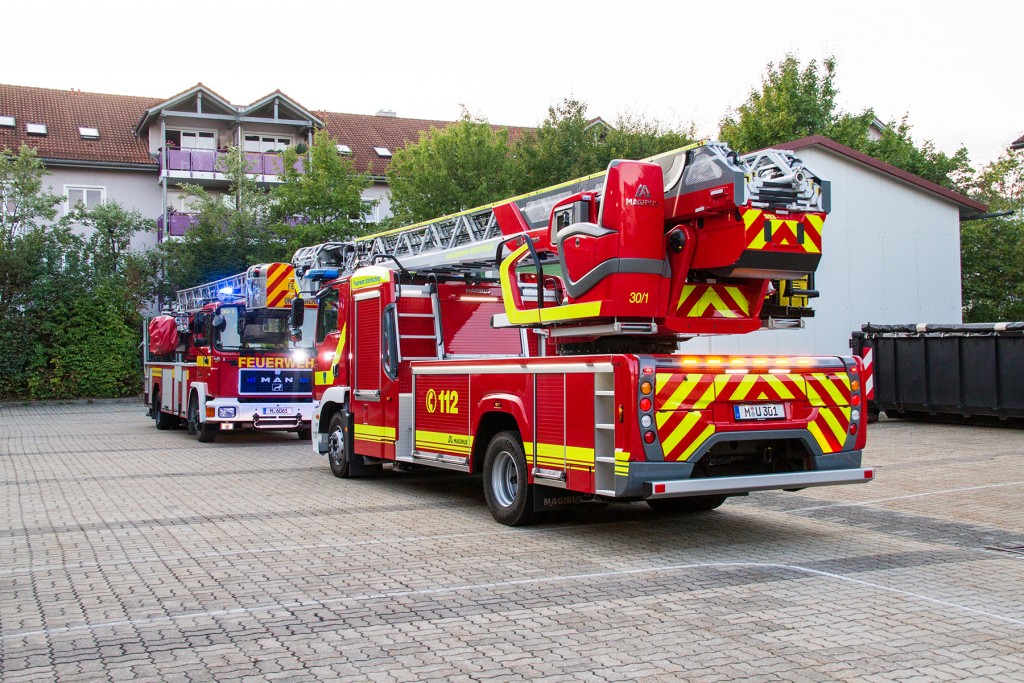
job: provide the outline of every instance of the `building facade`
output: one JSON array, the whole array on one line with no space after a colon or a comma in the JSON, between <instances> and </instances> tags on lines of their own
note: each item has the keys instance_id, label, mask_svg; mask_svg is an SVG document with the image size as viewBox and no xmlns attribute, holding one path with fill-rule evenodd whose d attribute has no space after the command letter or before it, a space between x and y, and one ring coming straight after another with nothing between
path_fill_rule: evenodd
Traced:
<instances>
[{"instance_id":1,"label":"building facade","mask_svg":"<svg viewBox=\"0 0 1024 683\"><path fill-rule=\"evenodd\" d=\"M351 158L356 171L368 173L373 183L362 195L367 201L378 200L369 219L373 223L391 214L385 174L394 150L418 139L421 132L450 122L400 118L386 110L372 116L309 110L278 90L248 105L235 105L201 83L167 99L0 85L0 148L17 149L24 143L35 148L51 174L46 180L53 192L66 198L61 212L68 212L80 201L88 208L112 200L157 221L157 233L137 236L133 248L148 248L163 240L184 234L192 223L188 199L179 186L184 183L198 184L215 193L229 186L217 162L230 146L244 149L253 178L267 187L280 182L281 150L299 143L309 145L316 130L326 129L338 143L338 153Z\"/></svg>"}]
</instances>

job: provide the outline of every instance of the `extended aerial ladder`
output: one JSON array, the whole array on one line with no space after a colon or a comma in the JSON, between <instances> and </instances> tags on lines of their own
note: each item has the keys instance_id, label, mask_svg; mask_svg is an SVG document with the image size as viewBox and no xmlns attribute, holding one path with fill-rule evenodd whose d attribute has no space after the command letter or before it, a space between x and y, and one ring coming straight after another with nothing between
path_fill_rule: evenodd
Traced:
<instances>
[{"instance_id":1,"label":"extended aerial ladder","mask_svg":"<svg viewBox=\"0 0 1024 683\"><path fill-rule=\"evenodd\" d=\"M798 326L812 313L813 275L821 255L821 227L830 208L829 185L787 150L767 150L740 156L720 142L703 142L635 162L612 162L608 170L524 195L417 224L341 242L329 242L298 250L293 258L299 289L314 292L318 281L349 275L359 266L379 263L398 268L404 277L461 278L501 282L506 314L494 316L493 325L541 328L568 341L635 335L673 341L698 334L748 332L763 326L780 327Z\"/></svg>"}]
</instances>

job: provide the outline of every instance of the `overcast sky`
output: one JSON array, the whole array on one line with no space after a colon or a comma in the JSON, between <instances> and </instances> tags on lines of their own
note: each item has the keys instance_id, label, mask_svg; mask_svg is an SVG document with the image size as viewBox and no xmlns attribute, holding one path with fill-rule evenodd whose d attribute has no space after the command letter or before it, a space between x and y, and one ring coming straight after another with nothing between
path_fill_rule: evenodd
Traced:
<instances>
[{"instance_id":1,"label":"overcast sky","mask_svg":"<svg viewBox=\"0 0 1024 683\"><path fill-rule=\"evenodd\" d=\"M549 107L568 95L589 103L589 114L610 120L631 112L672 125L695 124L702 137L715 137L721 117L760 84L767 62L781 60L789 50L805 62L833 54L838 60L839 107L855 113L872 106L884 122L907 113L917 142L929 139L949 155L965 144L975 165L991 161L1024 131L1024 90L1019 78L1024 2L996 0L868 3L771 0L584 2L537 1L321 2L181 0L165 3L107 0L7 2L0 8L0 83L166 98L200 81L236 104L246 104L278 88L309 109L369 114L388 108L404 117L451 120L460 116L460 105L496 124L537 125Z\"/></svg>"}]
</instances>

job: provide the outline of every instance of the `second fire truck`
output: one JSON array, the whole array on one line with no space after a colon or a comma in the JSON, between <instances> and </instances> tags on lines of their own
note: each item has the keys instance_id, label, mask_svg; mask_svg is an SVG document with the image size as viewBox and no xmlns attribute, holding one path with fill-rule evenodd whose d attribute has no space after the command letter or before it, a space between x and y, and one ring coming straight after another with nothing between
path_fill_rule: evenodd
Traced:
<instances>
[{"instance_id":1,"label":"second fire truck","mask_svg":"<svg viewBox=\"0 0 1024 683\"><path fill-rule=\"evenodd\" d=\"M656 511L710 510L730 497L755 491L867 482L874 472L860 466L865 434L861 361L856 357L700 356L676 353L677 343L695 335L743 333L766 327L797 327L812 313L813 275L821 255L821 229L829 207L829 186L789 153L771 150L740 158L723 145L709 142L642 161L614 161L606 172L463 213L346 243L330 243L300 250L293 259L305 291L318 290L313 444L339 478L373 474L386 464L399 470L425 466L482 474L485 497L494 519L509 526L528 523L547 510L587 500L645 501ZM302 321L303 303L296 304L293 324Z\"/></svg>"},{"instance_id":2,"label":"second fire truck","mask_svg":"<svg viewBox=\"0 0 1024 683\"><path fill-rule=\"evenodd\" d=\"M313 388L311 326L303 342L292 342L288 320L295 291L294 268L288 263L273 263L253 266L238 275L177 292L174 310L151 320L146 333L145 399L158 429L172 429L182 424L203 443L213 441L220 432L245 429L296 431L303 440L309 438Z\"/></svg>"}]
</instances>

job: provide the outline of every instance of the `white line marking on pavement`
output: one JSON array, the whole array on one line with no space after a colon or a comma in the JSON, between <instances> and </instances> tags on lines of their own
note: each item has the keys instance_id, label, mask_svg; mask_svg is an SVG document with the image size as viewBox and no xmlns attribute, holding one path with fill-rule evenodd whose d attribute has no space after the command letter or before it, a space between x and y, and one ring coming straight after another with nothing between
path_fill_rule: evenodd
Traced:
<instances>
[{"instance_id":1,"label":"white line marking on pavement","mask_svg":"<svg viewBox=\"0 0 1024 683\"><path fill-rule=\"evenodd\" d=\"M618 577L632 575L695 569L759 568L764 569L779 569L846 582L915 599L935 605L975 614L1019 626L1024 626L1024 620L1014 618L910 591L824 571L794 565L767 563L728 562L724 563L700 563L628 569L569 575L562 575L404 591L396 591L314 600L294 601L257 606L137 619L128 619L12 633L0 636L0 642L42 636L49 638L58 635L130 626L134 628L157 624L178 622L193 619L228 618L263 612L311 607L326 607L332 605L474 591L499 588Z\"/></svg>"},{"instance_id":2,"label":"white line marking on pavement","mask_svg":"<svg viewBox=\"0 0 1024 683\"><path fill-rule=\"evenodd\" d=\"M911 494L886 498L844 503L833 503L815 506L786 510L783 512L790 513L842 507L864 506L884 502L909 499L921 497L986 489L1019 485L1024 484L1024 481L1010 482L942 490Z\"/></svg>"}]
</instances>

